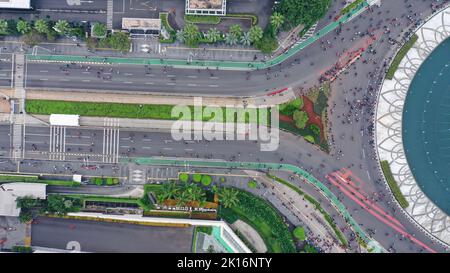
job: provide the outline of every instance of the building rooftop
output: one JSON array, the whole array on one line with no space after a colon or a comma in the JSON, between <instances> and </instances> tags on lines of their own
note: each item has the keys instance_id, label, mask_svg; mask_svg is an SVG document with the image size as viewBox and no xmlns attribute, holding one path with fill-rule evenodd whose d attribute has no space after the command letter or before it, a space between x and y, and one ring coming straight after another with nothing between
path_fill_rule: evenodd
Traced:
<instances>
[{"instance_id":1,"label":"building rooftop","mask_svg":"<svg viewBox=\"0 0 450 273\"><path fill-rule=\"evenodd\" d=\"M16 200L17 198L26 196L31 197L37 199L46 199L46 184L40 183L23 183L19 182L17 183L6 183L0 185L0 216L12 216L17 217L20 213L20 208L17 207Z\"/></svg>"},{"instance_id":2,"label":"building rooftop","mask_svg":"<svg viewBox=\"0 0 450 273\"><path fill-rule=\"evenodd\" d=\"M158 19L138 18L122 18L122 29L128 29L128 30L132 29L153 30L158 30L158 32L161 28L161 21L158 17Z\"/></svg>"},{"instance_id":3,"label":"building rooftop","mask_svg":"<svg viewBox=\"0 0 450 273\"><path fill-rule=\"evenodd\" d=\"M188 0L188 5L189 9L222 9L222 8L224 4L225 0Z\"/></svg>"},{"instance_id":4,"label":"building rooftop","mask_svg":"<svg viewBox=\"0 0 450 273\"><path fill-rule=\"evenodd\" d=\"M0 8L20 9L29 9L31 8L30 1L31 0L0 0Z\"/></svg>"}]
</instances>

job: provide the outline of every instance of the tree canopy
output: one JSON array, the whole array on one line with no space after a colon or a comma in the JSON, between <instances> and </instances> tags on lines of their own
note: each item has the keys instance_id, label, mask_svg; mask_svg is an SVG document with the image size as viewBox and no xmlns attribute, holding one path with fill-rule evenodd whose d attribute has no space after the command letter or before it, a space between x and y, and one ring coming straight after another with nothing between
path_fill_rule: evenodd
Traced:
<instances>
[{"instance_id":1,"label":"tree canopy","mask_svg":"<svg viewBox=\"0 0 450 273\"><path fill-rule=\"evenodd\" d=\"M282 0L275 8L276 12L277 12L284 16L284 21L283 26L286 30L294 27L300 24L309 25L313 24L324 16L331 4L331 0Z\"/></svg>"},{"instance_id":2,"label":"tree canopy","mask_svg":"<svg viewBox=\"0 0 450 273\"><path fill-rule=\"evenodd\" d=\"M295 126L301 129L305 128L307 122L309 118L306 112L304 111L302 111L296 110L293 115L294 123L295 121Z\"/></svg>"}]
</instances>

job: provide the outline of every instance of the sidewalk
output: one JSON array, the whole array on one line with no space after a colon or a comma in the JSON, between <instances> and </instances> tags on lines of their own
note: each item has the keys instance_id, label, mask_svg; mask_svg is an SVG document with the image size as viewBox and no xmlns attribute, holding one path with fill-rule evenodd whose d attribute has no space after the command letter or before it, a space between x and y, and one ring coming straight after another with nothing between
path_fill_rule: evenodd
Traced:
<instances>
[{"instance_id":1,"label":"sidewalk","mask_svg":"<svg viewBox=\"0 0 450 273\"><path fill-rule=\"evenodd\" d=\"M139 104L174 105L193 105L195 96L187 95L154 95L147 92L137 93L136 91L132 94L128 92L104 91L95 92L47 90L27 88L26 99L49 100L81 101L86 102L122 103ZM270 96L266 95L253 97L223 97L201 96L204 105L212 106L213 105L225 107L226 106L241 107L245 105L265 106L266 105L277 105L286 102L295 98L295 95L291 88L285 91L275 95Z\"/></svg>"}]
</instances>

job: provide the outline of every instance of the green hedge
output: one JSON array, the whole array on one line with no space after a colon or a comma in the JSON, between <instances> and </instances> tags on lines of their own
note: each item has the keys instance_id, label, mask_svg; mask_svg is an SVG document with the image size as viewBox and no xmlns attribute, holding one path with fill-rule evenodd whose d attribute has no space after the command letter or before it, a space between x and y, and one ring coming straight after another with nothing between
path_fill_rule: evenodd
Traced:
<instances>
[{"instance_id":1,"label":"green hedge","mask_svg":"<svg viewBox=\"0 0 450 273\"><path fill-rule=\"evenodd\" d=\"M77 187L81 186L81 183L75 181L65 180L38 180L37 183L43 183L54 186L62 186L73 187Z\"/></svg>"},{"instance_id":2,"label":"green hedge","mask_svg":"<svg viewBox=\"0 0 450 273\"><path fill-rule=\"evenodd\" d=\"M69 180L53 180L41 179L37 176L15 175L0 175L0 183L7 182L19 182L36 183L40 183L57 186L64 186L75 187L80 186L82 185L78 182L73 181Z\"/></svg>"},{"instance_id":3,"label":"green hedge","mask_svg":"<svg viewBox=\"0 0 450 273\"><path fill-rule=\"evenodd\" d=\"M202 232L206 234L210 235L212 234L212 230L213 230L212 226L198 226L196 229L197 232Z\"/></svg>"},{"instance_id":4,"label":"green hedge","mask_svg":"<svg viewBox=\"0 0 450 273\"><path fill-rule=\"evenodd\" d=\"M219 16L205 15L185 15L184 18L185 22L187 22L197 24L213 24L215 25L220 23L221 22L221 18Z\"/></svg>"},{"instance_id":5,"label":"green hedge","mask_svg":"<svg viewBox=\"0 0 450 273\"><path fill-rule=\"evenodd\" d=\"M249 182L248 180L247 186L252 189L256 188L257 186L257 182L254 180L250 180Z\"/></svg>"},{"instance_id":6,"label":"green hedge","mask_svg":"<svg viewBox=\"0 0 450 273\"><path fill-rule=\"evenodd\" d=\"M38 176L32 176L14 175L0 175L0 182L35 182L38 180Z\"/></svg>"},{"instance_id":7,"label":"green hedge","mask_svg":"<svg viewBox=\"0 0 450 273\"><path fill-rule=\"evenodd\" d=\"M21 253L32 253L32 249L31 247L23 246L12 246L11 250L12 252Z\"/></svg>"},{"instance_id":8,"label":"green hedge","mask_svg":"<svg viewBox=\"0 0 450 273\"><path fill-rule=\"evenodd\" d=\"M120 183L119 179L118 178L110 177L93 177L90 179L95 185L100 186L105 186L103 185L109 186L116 185Z\"/></svg>"},{"instance_id":9,"label":"green hedge","mask_svg":"<svg viewBox=\"0 0 450 273\"><path fill-rule=\"evenodd\" d=\"M162 43L174 43L176 39L176 32L169 23L168 20L168 13L160 13L160 16L161 22L164 28L166 29L170 36L171 37L167 39L163 39L162 37L158 40Z\"/></svg>"},{"instance_id":10,"label":"green hedge","mask_svg":"<svg viewBox=\"0 0 450 273\"><path fill-rule=\"evenodd\" d=\"M278 108L281 114L288 116L292 116L296 110L299 110L303 108L304 103L302 97L299 97L295 99L285 103L279 105Z\"/></svg>"},{"instance_id":11,"label":"green hedge","mask_svg":"<svg viewBox=\"0 0 450 273\"><path fill-rule=\"evenodd\" d=\"M254 14L240 13L231 13L233 14L228 14L225 16L223 17L227 17L244 18L250 18L252 22L252 26L253 26L257 25L258 21L258 16Z\"/></svg>"},{"instance_id":12,"label":"green hedge","mask_svg":"<svg viewBox=\"0 0 450 273\"><path fill-rule=\"evenodd\" d=\"M358 7L359 5L364 4L362 3L366 0L355 0L355 1L343 8L340 13L342 15L346 14Z\"/></svg>"},{"instance_id":13,"label":"green hedge","mask_svg":"<svg viewBox=\"0 0 450 273\"><path fill-rule=\"evenodd\" d=\"M294 237L301 241L305 241L306 240L306 236L304 228L300 226L298 226L294 229L293 233Z\"/></svg>"},{"instance_id":14,"label":"green hedge","mask_svg":"<svg viewBox=\"0 0 450 273\"><path fill-rule=\"evenodd\" d=\"M267 247L269 252L280 253L294 253L296 250L291 232L290 232L279 213L274 207L264 200L245 191L236 189L238 192L239 202L237 206L230 208L219 207L219 211L218 216L233 224L238 219L240 219L252 226L262 237Z\"/></svg>"},{"instance_id":15,"label":"green hedge","mask_svg":"<svg viewBox=\"0 0 450 273\"><path fill-rule=\"evenodd\" d=\"M383 173L390 188L394 196L397 200L402 208L406 209L409 205L408 201L406 199L403 194L402 194L400 189L392 174L388 161L384 160L380 162Z\"/></svg>"},{"instance_id":16,"label":"green hedge","mask_svg":"<svg viewBox=\"0 0 450 273\"><path fill-rule=\"evenodd\" d=\"M147 119L180 120L178 117L172 117L171 112L174 105L131 104L121 103L105 103L89 102L67 101L43 100L27 100L26 107L26 111L31 114L40 114L44 115L57 114L70 114L87 116L106 117L128 118ZM189 105L192 115L190 120L200 120L207 121L212 118L205 115L203 117L195 116L194 107ZM226 108L222 106L223 120L226 120ZM270 120L270 115L268 114L268 121L262 121L261 124L267 124ZM189 119L189 117L183 117L183 119ZM246 120L248 123L248 116L246 116Z\"/></svg>"},{"instance_id":17,"label":"green hedge","mask_svg":"<svg viewBox=\"0 0 450 273\"><path fill-rule=\"evenodd\" d=\"M402 60L407 53L414 45L418 38L419 37L415 34L409 39L411 40L407 41L399 51L392 62L391 65L388 70L386 76L387 79L392 80L396 71L397 71L399 65Z\"/></svg>"}]
</instances>

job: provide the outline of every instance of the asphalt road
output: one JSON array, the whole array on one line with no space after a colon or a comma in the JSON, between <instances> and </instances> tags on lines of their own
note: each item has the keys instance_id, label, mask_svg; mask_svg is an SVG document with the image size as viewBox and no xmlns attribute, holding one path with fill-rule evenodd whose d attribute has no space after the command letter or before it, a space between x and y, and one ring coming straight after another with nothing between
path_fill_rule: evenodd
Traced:
<instances>
[{"instance_id":1,"label":"asphalt road","mask_svg":"<svg viewBox=\"0 0 450 273\"><path fill-rule=\"evenodd\" d=\"M362 60L350 68L349 72L334 83L330 105L335 105L331 120L331 128L335 141L336 150L343 151L330 156L320 152L302 140L289 134L282 134L280 147L277 152L269 153L258 152L257 147L251 148L251 144L234 142L229 145L205 143L188 143L182 151L180 146L172 150L163 142L148 151L139 151L144 143L136 143L136 150L131 149L128 156L132 156L136 154L172 156L185 156L185 149L192 149L195 157L222 158L228 160L254 161L258 159L265 162L283 162L297 165L309 171L326 184L338 195L356 220L366 229L376 230L372 236L384 246L400 252L421 252L421 248L407 240L365 211L356 203L326 181L325 174L346 167L363 180L362 186L368 194L379 193L388 196L376 202L383 209L396 218L405 226L405 230L437 251L445 251L442 247L433 243L426 235L406 218L395 204L390 201L390 193L382 184L377 182L381 177L377 168L378 162L373 159L374 152L370 144L372 138L368 129L375 96L368 93L369 86L376 86L376 80L382 78L378 75L367 74L381 67L384 59L391 53L394 46L387 42L387 34L383 34L372 44L376 52L365 51ZM292 61L284 63L278 69L295 71L290 77L277 76L281 80L275 84L276 88L303 83L304 87L314 83L311 79L318 78L319 72L336 62L336 49L349 49L365 45L364 39L355 39L349 42L357 31L363 32L373 25L389 26L392 37L397 37L409 24L403 14L415 14L416 18L426 16L430 11L430 4L436 1L410 1L400 3L396 1L383 1L382 7L370 16L361 16L343 27L344 42L334 43L333 33L324 38L330 40L333 47L325 51L319 45L309 47L296 56L303 65L292 66ZM218 94L229 93L231 89L239 88L244 82L225 77L229 71L220 71L214 72L219 87L216 93L206 86L211 80L205 71L201 71L202 77L198 77L196 83L202 85L190 87L183 83L183 88L178 89L177 85L172 85L173 92L180 92ZM183 74L183 70L170 69L165 73L161 70L159 76L166 75L166 81L145 90L157 91L172 80L167 75L173 74L177 76L176 82L183 82L188 79L181 79L181 75L187 76L193 74ZM366 106L361 107L357 121L354 110L350 115L351 123L347 121L346 115L350 110L351 105L360 100L365 100L365 96L369 96ZM51 82L59 81L60 76L54 75L39 87L52 86ZM104 79L98 78L97 82L91 82L90 87L98 89ZM32 79L36 74L43 73L33 68L26 73ZM255 94L263 91L249 88L246 92L239 92L239 94ZM278 81L273 75L277 72L273 69L269 74L271 78L265 82ZM395 26L390 23L390 19L399 18ZM136 69L131 67L124 70L120 67L120 73L125 74L128 69ZM27 87L33 87L33 83L27 82ZM153 142L154 135L147 133ZM169 135L163 136L159 139L168 139ZM265 71L257 71L255 75L259 73L265 74ZM134 147L134 143L125 146ZM48 64L49 67L60 65ZM195 74L196 70L188 72ZM156 67L153 71L161 69ZM336 41L340 41L342 35ZM326 167L318 167L322 164Z\"/></svg>"},{"instance_id":2,"label":"asphalt road","mask_svg":"<svg viewBox=\"0 0 450 273\"><path fill-rule=\"evenodd\" d=\"M112 253L190 253L193 235L193 227L184 228L182 227L167 227L147 226L128 224L110 223L94 221L38 217L35 224L32 224L31 235L32 240L30 245L35 246L62 249L68 249L73 250L72 246L76 245L81 247L77 251L89 252Z\"/></svg>"},{"instance_id":3,"label":"asphalt road","mask_svg":"<svg viewBox=\"0 0 450 273\"><path fill-rule=\"evenodd\" d=\"M321 41L329 41L331 48L324 50L317 44L308 47L278 66L258 71L254 71L247 75L246 72L234 71L202 71L198 72L194 69L179 69L169 68L165 70L160 67L151 67L150 71L142 66L126 66L114 67L111 74L101 73L99 78L97 72L98 66L91 65L90 73L76 66L65 71L58 71L62 65L57 63L37 63L28 62L26 84L27 88L64 88L139 91L187 94L236 95L240 96L262 94L271 90L280 89L287 86L301 87L306 88L315 84L322 74L336 64L338 54L346 57L346 53L367 46L364 41L370 37L365 33L369 29L384 40L378 51L383 54L392 46L386 42L387 34L383 34L382 28L384 20L376 20L374 14L365 13L342 27L342 31L339 35L333 32L324 37ZM398 9L396 5L389 7L390 2L380 8L384 10L389 8ZM110 67L106 66L104 70L108 73ZM118 69L121 74L116 74ZM66 76L61 80L61 75Z\"/></svg>"},{"instance_id":4,"label":"asphalt road","mask_svg":"<svg viewBox=\"0 0 450 273\"><path fill-rule=\"evenodd\" d=\"M366 229L376 230L374 238L387 248L394 242L396 251L405 252L417 252L421 248L401 237L395 237L396 232L365 211L361 209L359 205L347 197L341 194L339 190L328 183L325 177L328 173L347 167L345 161L318 151L317 149L299 138L286 133L281 133L281 141L279 149L275 152L260 152L257 143L246 141L223 142L219 141L208 142L170 142L170 134L155 132L121 132L120 145L130 146L132 150L123 156L155 156L222 159L224 160L243 161L280 162L295 164L312 173L319 179L329 186L347 207L357 221ZM78 173L84 172L94 176L100 172L105 175L110 172L115 164L107 163L95 163L93 159L91 163L105 167L97 170L83 170L76 164L84 164L83 159L72 158L79 163L55 159L47 162L45 154L33 156L34 160L26 160L21 166L21 171L39 173L44 171L60 175L72 173L71 169L67 169L68 164ZM430 240L405 218L399 211L393 212L391 205L379 201L379 205L402 222L409 233L414 234L422 241L431 245ZM366 167L358 171L358 167L349 167L361 178L368 183L363 186L369 192L387 192L384 188L370 180L364 178L363 174ZM88 136L94 133L101 135L103 130L96 130L76 129ZM95 151L102 151L97 145L103 146L102 137L96 135L97 140L93 147ZM120 175L129 176L128 169L133 166L120 165ZM27 126L27 133L33 134L36 130L31 126ZM355 153L360 153L353 147L347 147ZM43 127L36 127L37 132L42 132ZM355 156L352 152L348 151L349 156ZM437 250L442 249L438 246L434 246ZM151 147L151 149L145 149L141 147ZM366 169L374 173L374 169ZM46 151L43 146L41 152ZM128 139L132 133L132 139ZM76 135L75 131L70 131ZM53 167L57 166L56 171Z\"/></svg>"}]
</instances>

